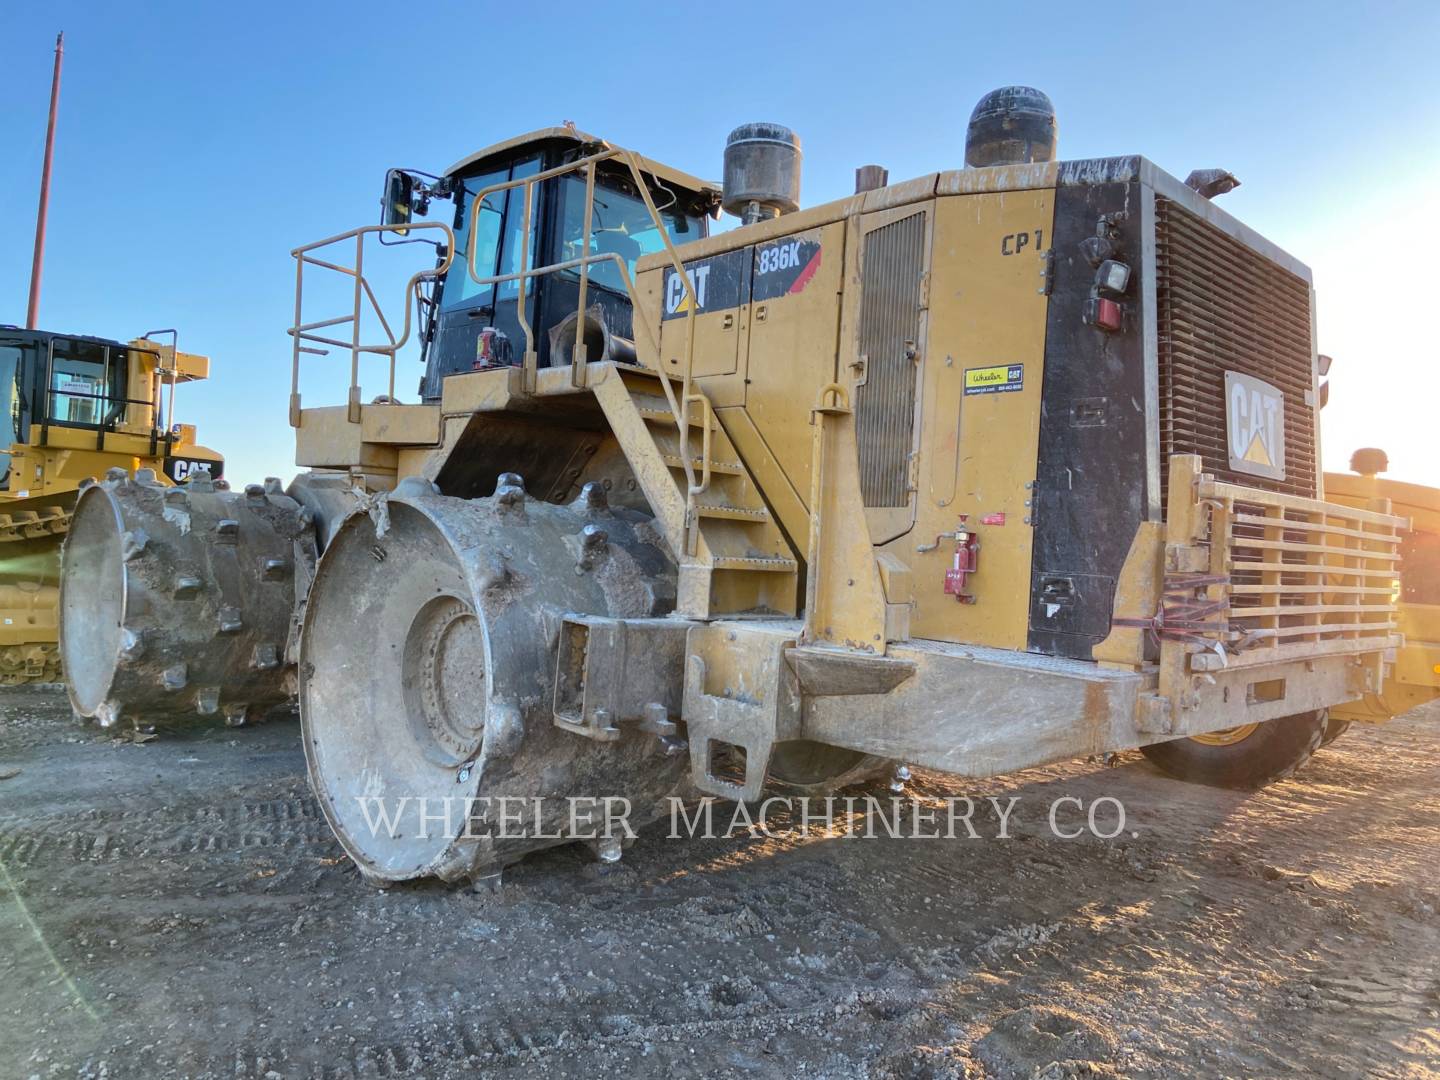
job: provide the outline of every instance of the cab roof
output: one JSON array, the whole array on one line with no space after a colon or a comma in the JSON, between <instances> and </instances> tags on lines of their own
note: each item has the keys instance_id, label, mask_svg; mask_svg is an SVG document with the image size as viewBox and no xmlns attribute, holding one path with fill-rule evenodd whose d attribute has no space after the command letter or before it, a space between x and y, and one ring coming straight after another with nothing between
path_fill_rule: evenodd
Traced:
<instances>
[{"instance_id":1,"label":"cab roof","mask_svg":"<svg viewBox=\"0 0 1440 1080\"><path fill-rule=\"evenodd\" d=\"M10 339L27 338L36 342L43 342L55 339L61 339L120 349L135 348L139 351L145 351L138 346L124 343L114 339L58 331L23 328L17 325L7 324L0 324L0 335Z\"/></svg>"},{"instance_id":2,"label":"cab roof","mask_svg":"<svg viewBox=\"0 0 1440 1080\"><path fill-rule=\"evenodd\" d=\"M468 155L449 167L443 175L449 177L470 169L489 158L501 156L522 147L553 141L567 141L579 146L590 144L613 146L605 140L577 129L570 125L540 129L504 140ZM705 180L637 154L637 158L641 169L662 182L706 196L718 203L721 193L720 184Z\"/></svg>"}]
</instances>

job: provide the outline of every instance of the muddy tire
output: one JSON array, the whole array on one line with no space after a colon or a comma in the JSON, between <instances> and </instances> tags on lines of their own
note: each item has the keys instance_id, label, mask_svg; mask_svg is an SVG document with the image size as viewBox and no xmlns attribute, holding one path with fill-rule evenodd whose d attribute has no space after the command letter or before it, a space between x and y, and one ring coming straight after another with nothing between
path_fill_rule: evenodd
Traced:
<instances>
[{"instance_id":1,"label":"muddy tire","mask_svg":"<svg viewBox=\"0 0 1440 1080\"><path fill-rule=\"evenodd\" d=\"M1328 746L1346 732L1351 727L1351 721L1332 717L1327 720L1325 730L1321 742L1321 747Z\"/></svg>"},{"instance_id":2,"label":"muddy tire","mask_svg":"<svg viewBox=\"0 0 1440 1080\"><path fill-rule=\"evenodd\" d=\"M1150 761L1172 776L1187 781L1235 789L1253 789L1292 776L1318 749L1327 730L1327 711L1319 710L1284 717L1258 724L1197 737L1180 739L1141 747L1142 751Z\"/></svg>"},{"instance_id":3,"label":"muddy tire","mask_svg":"<svg viewBox=\"0 0 1440 1080\"><path fill-rule=\"evenodd\" d=\"M636 825L668 813L670 797L688 784L689 758L626 721L614 738L591 739L554 723L556 650L564 616L577 613L617 619L660 618L674 610L677 572L649 515L609 505L602 484L587 482L576 501L561 506L527 496L520 476L504 472L490 498L468 500L446 496L420 477L407 478L365 513L346 517L325 549L306 603L299 658L301 729L311 783L335 835L367 880L384 883L430 876L483 882L530 851L594 835L585 811L601 796L628 798ZM495 830L493 811L515 796L533 806L535 828ZM447 808L458 800L464 825L419 817L426 803ZM366 812L384 798L395 799L393 826L376 830Z\"/></svg>"},{"instance_id":4,"label":"muddy tire","mask_svg":"<svg viewBox=\"0 0 1440 1080\"><path fill-rule=\"evenodd\" d=\"M284 654L299 583L307 582L315 559L314 529L300 504L285 495L277 478L233 492L201 474L182 487L161 484L153 471L113 468L102 482L86 485L78 496L61 554L59 651L75 716L109 729L123 718L136 726L177 725L220 714L233 727L261 718L293 696L294 671Z\"/></svg>"}]
</instances>

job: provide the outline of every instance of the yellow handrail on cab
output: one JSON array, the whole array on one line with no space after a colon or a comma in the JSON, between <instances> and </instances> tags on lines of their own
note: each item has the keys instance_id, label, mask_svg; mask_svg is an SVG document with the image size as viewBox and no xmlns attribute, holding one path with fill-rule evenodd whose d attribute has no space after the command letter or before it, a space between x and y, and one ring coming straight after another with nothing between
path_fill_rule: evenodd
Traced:
<instances>
[{"instance_id":1,"label":"yellow handrail on cab","mask_svg":"<svg viewBox=\"0 0 1440 1080\"><path fill-rule=\"evenodd\" d=\"M452 263L455 244L453 230L442 222L420 222L403 225L373 225L365 226L296 248L291 253L296 260L296 288L293 325L288 332L293 340L292 369L289 421L292 427L300 427L299 365L301 353L323 354L329 350L306 346L303 342L348 349L351 353L351 375L346 418L353 423L360 423L359 357L362 352L389 356L389 396L394 398L396 353L407 344L410 336L412 294L418 301L421 282L442 277ZM405 288L405 317L402 336L396 338L363 271L364 240L367 235L412 230L442 230L445 236L445 255L437 266L412 274ZM353 306L350 314L306 323L302 321L304 269L307 264L353 277ZM385 344L362 344L360 340L362 301L367 299L388 339ZM352 238L355 242L354 266L345 266L317 257L311 253ZM350 342L321 335L314 331L348 324L352 327Z\"/></svg>"},{"instance_id":2,"label":"yellow handrail on cab","mask_svg":"<svg viewBox=\"0 0 1440 1080\"><path fill-rule=\"evenodd\" d=\"M599 152L526 177L497 182L474 193L467 220L473 223L486 198L521 187L525 191L522 230L521 270L482 277L476 267L478 229L471 227L467 238L466 269L474 284L494 286L511 281L519 282L517 313L525 338L523 386L532 393L536 385L538 361L533 330L525 310L528 279L579 267L580 277L577 341L570 361L572 386L585 386L586 374L583 323L589 280L589 265L607 258L618 264L635 319L643 326L653 348L660 381L679 432L680 456L687 483L687 527L691 534L686 546L692 546L697 520L694 511L695 496L707 490L710 482L708 426L704 438L706 450L701 479L697 482L689 452L688 402L697 396L692 388L694 337L694 319L699 306L698 295L651 196L640 161L631 150L608 146ZM589 253L593 221L594 185L597 165L615 159L626 165L671 263L683 283L687 299L681 385L678 399L671 385L660 354L660 334L646 316L625 261L615 253ZM587 253L579 258L536 268L527 267L536 184L583 170L586 176L586 197L580 250Z\"/></svg>"},{"instance_id":3,"label":"yellow handrail on cab","mask_svg":"<svg viewBox=\"0 0 1440 1080\"><path fill-rule=\"evenodd\" d=\"M713 409L707 397L693 386L694 320L700 305L696 289L654 203L640 160L632 151L603 144L601 151L527 177L498 182L476 192L471 199L465 263L469 279L481 286L518 282L517 314L525 339L522 379L525 392L534 392L537 384L538 353L526 306L529 279L575 268L579 273L577 340L570 360L572 386L584 387L587 377L583 324L592 264L607 260L615 263L631 303L633 318L644 330L653 351L660 383L678 429L680 457L686 479L687 548L693 551L699 531L694 499L709 488ZM368 351L390 357L389 386L393 398L396 352L410 340L412 295L418 303L421 282L442 278L453 262L455 247L453 229L441 222L413 222L404 225L368 225L292 250L297 262L295 317L289 332L294 340L290 410L291 426L300 426L299 354L325 352L303 343L348 348L352 356L347 418L357 424L360 419L359 355ZM661 351L661 335L643 310L627 262L615 252L590 253L597 167L613 159L627 168L675 273L680 276L687 299L679 394L674 393ZM436 228L445 232L445 255L437 266L413 275L407 283L403 334L396 339L363 272L364 238L371 233L402 232ZM580 257L540 267L528 267L537 183L584 170L586 190ZM524 190L519 271L481 277L476 267L478 229L473 225L486 198L517 188ZM303 272L307 263L347 275L355 279L351 314L308 323L302 322ZM701 401L704 424L701 476L697 479L689 450L689 414L693 403ZM366 300L378 318L388 340L382 344L360 343L361 310ZM357 244L352 268L316 257L312 252L351 239ZM321 335L315 331L350 324L351 341Z\"/></svg>"}]
</instances>

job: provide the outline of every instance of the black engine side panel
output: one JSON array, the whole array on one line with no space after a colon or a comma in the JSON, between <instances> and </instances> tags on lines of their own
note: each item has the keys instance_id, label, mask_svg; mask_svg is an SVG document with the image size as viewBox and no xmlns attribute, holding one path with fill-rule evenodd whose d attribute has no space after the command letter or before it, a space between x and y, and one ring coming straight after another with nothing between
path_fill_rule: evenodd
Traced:
<instances>
[{"instance_id":1,"label":"black engine side panel","mask_svg":"<svg viewBox=\"0 0 1440 1080\"><path fill-rule=\"evenodd\" d=\"M1089 660L1094 646L1109 634L1116 583L1133 538L1147 506L1144 354L1141 294L1141 186L1136 183L1066 184L1057 188L1053 240L1053 278L1047 320L1038 461L1028 647L1033 652ZM1082 321L1097 271L1081 251L1082 242L1095 235L1101 215L1114 215L1114 256L1133 270L1123 300L1123 329L1110 333Z\"/></svg>"}]
</instances>

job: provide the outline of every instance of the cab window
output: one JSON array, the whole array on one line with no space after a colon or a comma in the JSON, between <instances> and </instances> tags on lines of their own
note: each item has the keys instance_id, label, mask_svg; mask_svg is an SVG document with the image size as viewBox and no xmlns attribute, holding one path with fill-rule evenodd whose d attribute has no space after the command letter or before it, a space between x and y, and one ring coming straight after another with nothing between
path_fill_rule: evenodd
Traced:
<instances>
[{"instance_id":1,"label":"cab window","mask_svg":"<svg viewBox=\"0 0 1440 1080\"><path fill-rule=\"evenodd\" d=\"M451 267L446 276L443 292L443 306L447 309L477 302L489 303L494 286L476 284L467 270L471 225L469 218L476 196L483 188L509 180L509 169L502 169L468 179L464 183L464 194L458 199L454 227L456 250ZM495 194L478 206L477 214L479 222L476 237L475 269L478 276L486 277L495 275L500 232L504 216L505 194Z\"/></svg>"},{"instance_id":2,"label":"cab window","mask_svg":"<svg viewBox=\"0 0 1440 1080\"><path fill-rule=\"evenodd\" d=\"M664 250L664 238L641 198L596 184L588 255L618 256L624 262L633 282L635 264L641 256ZM577 259L588 253L581 250L584 237L585 182L580 176L563 177L561 192L561 249L558 262ZM673 243L683 244L704 236L702 219L671 208L659 210L660 218ZM593 283L626 295L624 278L615 258L607 257L590 262L590 278Z\"/></svg>"},{"instance_id":3,"label":"cab window","mask_svg":"<svg viewBox=\"0 0 1440 1080\"><path fill-rule=\"evenodd\" d=\"M470 275L466 264L471 223L468 219L476 195L490 185L534 175L540 170L540 158L534 157L464 180L464 196L458 199L454 229L457 248L455 258L445 278L442 305L444 309L493 305L495 286L477 284ZM524 213L524 190L518 187L489 195L477 210L475 271L477 276L487 277L518 272L520 268L521 231ZM534 267L541 208L538 190L533 201L529 267ZM499 284L499 300L514 299L519 296L519 281L508 281Z\"/></svg>"},{"instance_id":4,"label":"cab window","mask_svg":"<svg viewBox=\"0 0 1440 1080\"><path fill-rule=\"evenodd\" d=\"M509 189L500 247L500 274L518 273L521 269L521 245L524 214L524 189L518 188ZM529 269L537 265L535 260L541 214L541 190L547 182L541 181L532 193L532 219L527 261L524 268ZM514 165L511 175L512 180L534 175L540 171L540 162L537 157ZM520 281L513 280L499 283L499 299L517 299L520 293ZM533 294L533 287L528 291Z\"/></svg>"},{"instance_id":5,"label":"cab window","mask_svg":"<svg viewBox=\"0 0 1440 1080\"><path fill-rule=\"evenodd\" d=\"M51 424L94 427L111 425L118 420L123 404L123 369L125 349L112 349L99 343L55 338L49 366L49 384L46 389L48 419Z\"/></svg>"},{"instance_id":6,"label":"cab window","mask_svg":"<svg viewBox=\"0 0 1440 1080\"><path fill-rule=\"evenodd\" d=\"M0 489L8 489L12 445L23 440L22 412L24 403L21 381L24 370L25 348L18 345L0 345Z\"/></svg>"}]
</instances>

